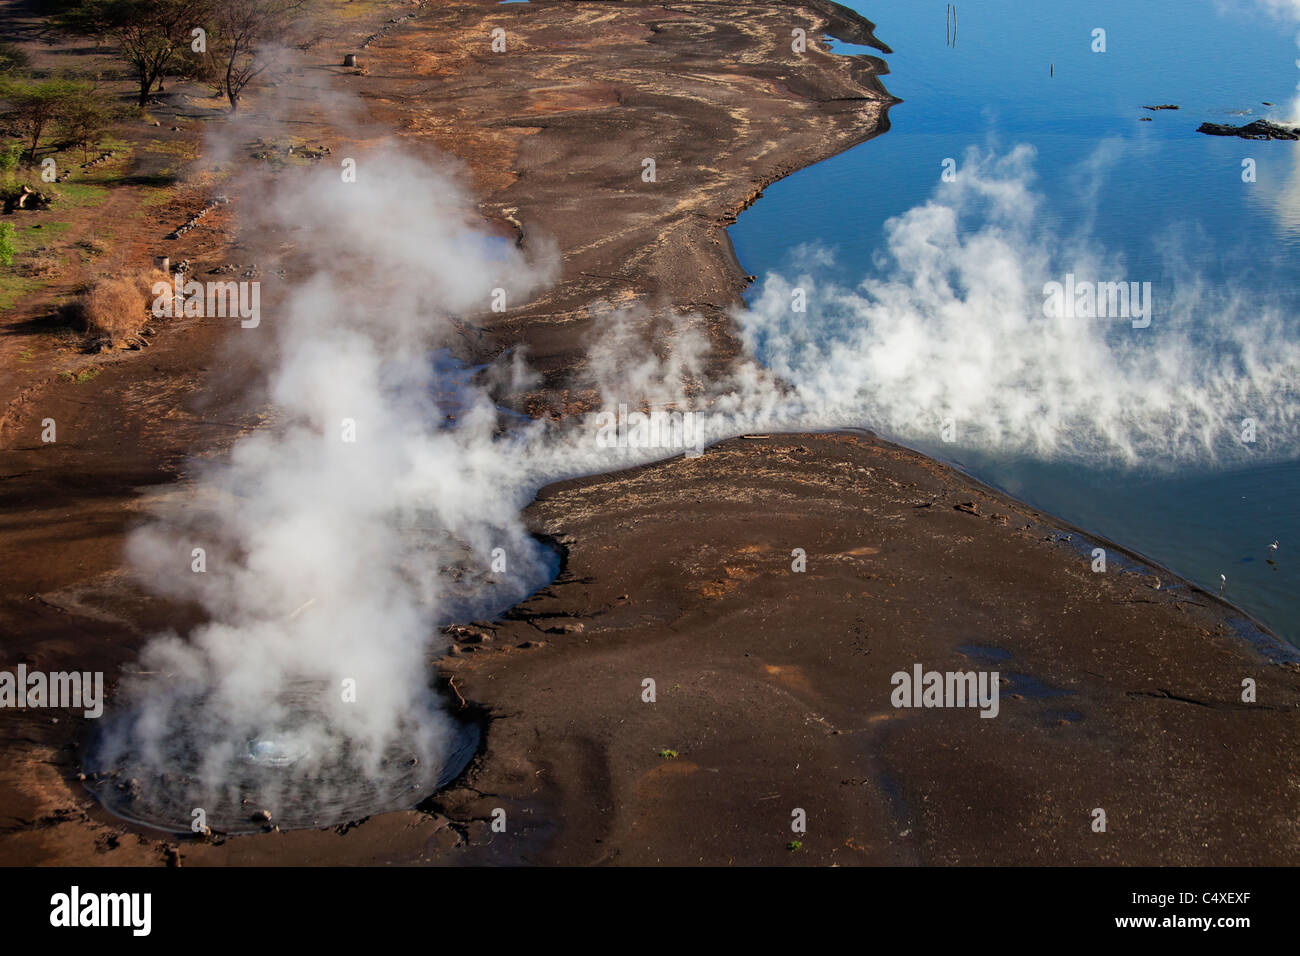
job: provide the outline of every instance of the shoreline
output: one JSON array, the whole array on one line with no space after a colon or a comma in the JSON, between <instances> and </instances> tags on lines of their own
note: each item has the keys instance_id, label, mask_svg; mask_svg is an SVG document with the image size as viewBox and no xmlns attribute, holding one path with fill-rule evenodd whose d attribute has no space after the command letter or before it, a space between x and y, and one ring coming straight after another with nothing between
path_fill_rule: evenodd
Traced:
<instances>
[{"instance_id":1,"label":"shoreline","mask_svg":"<svg viewBox=\"0 0 1300 956\"><path fill-rule=\"evenodd\" d=\"M1221 791L1219 810L1228 820L1220 820L1234 835L1256 845L1252 853L1281 861L1292 851L1273 846L1265 852L1253 838L1245 838L1246 830L1228 822L1241 814L1259 813L1257 803L1279 797L1286 804L1291 798L1271 790L1271 794L1238 789L1235 779L1226 770L1189 780L1151 800L1144 788L1130 790L1123 774L1110 765L1116 744L1125 741L1130 748L1144 740L1154 743L1150 721L1174 720L1184 740L1225 732L1219 724L1235 720L1238 731L1245 729L1247 707L1239 705L1233 718L1234 707L1219 690L1216 700L1170 684L1204 681L1208 659L1199 653L1187 658L1187 649L1175 650L1182 642L1176 635L1194 621L1200 621L1202 639L1211 637L1219 653L1238 661L1236 665L1283 682L1274 688L1292 701L1280 713L1294 713L1300 666L1266 663L1260 649L1245 642L1228 621L1227 604L1191 585L1185 591L1153 590L1145 572L1090 575L1086 560L1059 532L1067 530L1045 520L1043 514L963 476L953 473L950 468L873 436L855 436L842 433L776 435L751 441L735 438L712 447L701 460L671 459L621 472L557 482L543 489L528 510L540 521L535 530L558 536L569 551L564 570L554 584L493 625L493 638L485 644L457 648L451 657L444 659L443 672L459 681L469 699L498 698L504 702L509 715L503 740L502 725L493 725L487 736L488 757L468 779L468 790L457 793L455 788L437 801L446 812L475 813L484 804L474 796L475 791L493 792L499 798L513 789L505 783L513 779L515 787L522 781L507 771L524 761L556 773L564 791L577 788L567 796L551 794L562 808L555 813L566 821L590 788L600 789L589 775L591 759L578 760L558 727L567 726L571 735L576 724L584 727L583 735L596 735L602 755L600 765L615 760L619 769L612 778L623 789L612 805L620 808L620 815L635 818L647 808L640 794L644 784L636 782L675 776L674 763L656 765L653 741L665 736L663 729L638 730L632 727L612 735L606 725L617 713L623 717L617 724L634 723L636 681L631 677L650 667L623 660L630 655L634 660L649 656L658 666L694 674L697 667L709 674L728 660L729 680L741 681L748 673L749 694L754 693L752 667L735 653L771 639L772 619L790 619L792 613L786 603L799 604L802 584L782 584L781 579L798 579L780 571L780 547L774 547L769 529L718 516L716 508L689 504L689 490L684 495L678 484L692 471L716 476L707 483L717 501L732 501L737 487L766 487L753 472L764 467L757 446L793 451L801 472L811 467L837 474L841 457L829 450L863 445L877 468L881 457L901 464L881 480L892 483L901 474L938 480L944 509L932 509L916 491L908 491L900 503L903 515L933 515L933 521L970 522L967 532L989 542L982 550L1003 554L1009 546L1030 552L1014 562L1020 568L1010 575L1000 575L1001 587L1009 592L1021 588L1018 575L1041 573L1050 564L1050 575L1072 578L1075 584L1062 580L1050 595L1031 588L1035 604L1027 605L1015 600L1012 606L1040 614L1064 600L1064 607L1075 605L1073 616L1108 622L1111 629L1121 620L1131 621L1119 629L1124 632L1148 613L1159 613L1164 621L1140 645L1134 645L1120 634L1099 642L1109 647L1109 653L1133 659L1121 668L1101 667L1096 673L1089 670L1090 659L1098 653L1097 640L1059 645L1050 641L1050 633L1032 631L1011 641L1006 634L989 639L989 645L999 651L1012 650L1008 660L1019 660L1022 653L1034 658L1033 667L1020 662L1016 669L1026 668L1032 676L1012 677L1011 693L1027 687L1018 706L1036 704L1050 717L1035 730L1022 725L1010 740L995 745L999 749L1050 746L1050 742L1037 743L1031 739L1037 733L1050 740L1058 732L1072 733L1066 728L1079 727L1088 741L1082 756L1070 750L1072 766L1062 779L1049 765L1031 761L1022 771L1035 780L1057 778L1056 786L1071 789L1087 779L1089 788L1110 788L1122 796L1114 798L1138 817L1154 812L1156 804L1198 805L1210 789ZM786 688L815 713L825 713L824 706L810 703L829 692L847 717L858 709L851 701L866 705L869 725L887 728L895 718L876 709L883 704L883 681L876 684L877 691L871 695L857 676L857 658L821 659L818 643L807 647L778 639L775 646L782 648L776 661L762 665L779 684L795 681ZM947 862L971 863L966 853L979 852L983 863L1027 863L1042 847L1051 846L1060 857L1053 862L1105 862L1093 856L1102 846L1093 846L1085 820L1080 820L1077 829L1048 827L1031 837L1023 828L1029 823L1006 824L975 839L978 847L971 846L969 837L959 833L961 816L931 823L946 834L928 855L910 858L910 862L942 862L951 852L960 856ZM783 754L805 720L780 712L763 716L763 706L753 699L743 707L749 719L763 729L752 736L737 727L724 745L709 747L710 761L681 772L692 775L716 765L722 753L745 752L750 772L780 775ZM662 559L675 568L683 558L661 558L661 553L712 547L731 554L718 562L715 576L726 566L725 576L709 579L708 571L694 603L728 602L726 608L705 614L698 607L692 612L690 598L671 599L671 605L664 604L674 576L664 579L656 569ZM1157 839L1149 837L1116 859L1147 864L1223 861L1214 854L1204 856L1192 833L1172 838L1167 832ZM937 776L912 779L911 783L880 784L872 788L871 802L888 807L893 798L888 795L900 785L905 796L912 787L930 788L931 797L960 803L973 799L967 772L954 769ZM968 735L961 751L953 752L941 740L955 730L951 719L943 721L947 726L909 726L908 733L920 734L928 747L966 766L971 760L999 765L983 735L967 727L960 731ZM878 829L883 823L874 821L875 835L870 841L849 829L840 833L858 848L876 845L876 851L861 859L855 851L843 860L835 844L822 845L824 856L805 862L903 862L895 854L905 849ZM648 857L624 840L601 836L599 842L619 853L634 853L630 860L619 857L619 863L688 862L680 853L695 844L668 836L666 844L653 844L666 857ZM813 619L842 622L828 628L818 625L818 640L834 640L832 635L853 632L856 613L860 628L864 609L843 601L820 605ZM592 723L586 716L591 706L556 713L546 701L555 694L571 703L596 693L589 684L599 672L623 673L624 690L607 686L608 678L600 680ZM712 526L724 520L727 527L750 530L726 536L706 536L704 530L688 534L684 540L640 530L644 522L693 529L698 522ZM582 853L582 838L568 834L569 826L552 839L549 862L597 862ZM1141 720L1134 720L1134 714L1121 715L1111 710L1135 708L1141 713L1145 701L1189 701L1188 714L1158 715L1150 712ZM1105 578L1104 587L1117 589L1113 605L1078 607L1070 592L1082 587L1081 595ZM904 602L903 612L925 608L926 597L906 577L889 580L889 587L908 591L890 595ZM568 620L564 615L575 614L574 623L585 626L542 639L525 639L538 620ZM736 862L777 862L783 858L777 848L740 841L735 852L746 851ZM597 495L598 500L636 502L634 513L643 517L629 520L603 510L594 501L582 501L584 495ZM853 529L808 512L802 520L815 522L822 534L843 532L841 537L854 537ZM828 501L816 492L802 490L798 485L781 487L781 501L794 494L790 508L798 505L805 492L820 510ZM1134 675L1146 673L1150 684L1124 690L1114 684L1137 663ZM664 778L663 785L673 790L672 807L689 808L699 796L676 791L676 781ZM953 639L943 637L951 625L942 624L938 634L928 624L922 632L932 635L925 639L940 642L932 649L932 654L953 654L936 648ZM844 768L805 756L809 773L842 772ZM758 550L776 563L765 568L752 566L756 540L768 543ZM737 614L746 619L758 614L759 630L725 623ZM1092 632L1096 624L1064 621L1050 612L1058 626L1075 626L1081 634ZM545 757L558 749L574 760L559 769ZM888 549L852 549L844 554L867 553L854 560L872 563L871 551L888 554ZM711 734L701 724L678 726L677 734ZM642 620L647 615L686 615L673 624L670 617L657 625ZM1056 718L1049 704L1058 698L1069 702L1069 709ZM712 687L710 699L727 700L731 692L724 687ZM859 526L870 535L888 533L888 525ZM652 649L666 642L676 649L671 656L652 653ZM749 505L761 509L771 522L767 495ZM905 763L893 770L905 780L916 775ZM976 513L956 508L967 497L977 502ZM907 575L926 575L922 566L907 562ZM665 507L663 495L677 495L678 508ZM1256 766L1261 771L1273 747L1265 748ZM1003 845L1010 832L1020 834L1021 842ZM666 483L655 476L667 471L679 477ZM647 584L628 583L648 577L654 593L644 594ZM1023 530L1012 529L1017 515L1028 521ZM870 646L879 653L889 653L890 642ZM1160 671L1182 675L1176 679L1154 677ZM843 497L836 496L836 508L852 507ZM625 735L641 744L630 753ZM717 864L727 860L708 855L700 860ZM832 736L846 733L835 720ZM1237 772L1243 769L1240 753L1234 756ZM473 841L466 862L476 862ZM1004 508L1013 517L1010 523L997 511ZM819 798L833 797L833 792L818 789ZM666 832L655 826L656 840L664 838ZM917 656L927 666L931 654ZM633 541L620 540L624 534L634 534ZM876 603L877 612L894 613ZM1153 605L1151 612L1140 611L1139 606ZM649 642L650 649L637 650L642 642ZM691 543L712 540L717 546ZM586 673L572 674L574 668L585 668ZM747 600L754 606L748 612L743 609ZM867 575L866 581L877 579L877 573ZM1285 814L1273 818L1275 827ZM679 826L686 818L674 816ZM851 674L840 673L847 664ZM941 539L954 541L946 532ZM629 590L620 597L617 589ZM685 627L686 635L675 637Z\"/></svg>"},{"instance_id":2,"label":"shoreline","mask_svg":"<svg viewBox=\"0 0 1300 956\"><path fill-rule=\"evenodd\" d=\"M532 528L565 549L556 580L489 623L490 639L457 643L428 667L486 719L481 752L458 781L412 810L381 814L353 825L203 842L170 838L120 821L78 790L75 730L28 714L4 724L9 763L0 779L0 862L128 865L602 863L912 864L935 863L1286 861L1299 849L1297 797L1268 787L1280 773L1300 778L1293 715L1300 707L1300 668L1267 665L1226 629L1225 617L1117 574L1095 578L1052 539L1060 523L945 464L872 436L839 431L724 440L695 461L678 458L546 484L524 511ZM568 254L562 279L536 303L466 334L465 352L481 357L526 342L546 377L533 412L581 413L587 400L569 392L593 323L588 302L627 293L650 308L697 307L726 361L728 295L737 300L739 264L725 227L769 183L883 132L891 105L869 95L829 96L879 81L875 66L826 63L770 99L754 100L786 68L776 60L709 77L753 112L741 137L733 116L696 105L697 54L695 30L718 30L724 53L780 34L756 19L804 9L875 37L835 4L769 3L741 27L726 18L731 4L704 4L687 14L642 4L568 3L435 8L373 43L361 89L376 123L402 129L404 142L458 146L486 197L482 208L545 226ZM51 592L8 580L2 618L22 639L14 651L55 667L73 653L116 675L152 630L192 619L122 583L120 566L80 571L52 538L50 564L34 561L28 577L53 569L75 583ZM171 483L173 447L219 453L201 429L244 400L228 382L218 397L200 373L222 346L210 332L205 350L176 335L150 356L178 393L197 379L212 400L191 422L152 436L126 465L104 444L60 453L107 468L134 511L141 486ZM891 713L885 676L909 662L980 666L979 647L1007 653L1017 666L1002 720L963 722L963 712ZM693 183L630 217L619 204L624 161L641 143L612 140L600 124L642 110L665 130L712 131L719 141L674 143L669 160L740 171ZM119 547L128 520L34 466L34 477L15 472L7 489L28 520L41 520L32 498L54 485L54 504ZM485 23L515 23L538 51L536 67L502 70L474 52ZM120 404L84 415L149 414L127 396L142 370L122 362L87 388ZM578 215L566 209L576 190L553 166L575 143L593 162ZM1255 712L1233 703L1229 676L1257 674L1266 704ZM663 69L648 34L682 71L672 82L636 79L617 91L601 70L638 77ZM1087 811L1101 800L1117 811L1117 842L1088 832ZM807 807L814 825L798 853L788 850L790 806ZM458 85L467 69L505 84L487 99ZM514 821L508 840L495 837L486 822L497 805ZM774 159L754 143L779 133L789 152ZM584 18L609 15L612 31L592 41ZM789 553L806 548L812 572L791 574ZM643 678L659 676L660 701L640 700ZM438 128L438 106L474 117ZM26 558L23 536L7 530L0 543ZM438 81L417 71L436 50ZM551 80L577 72L584 80L557 88ZM864 115L876 125L857 140Z\"/></svg>"},{"instance_id":3,"label":"shoreline","mask_svg":"<svg viewBox=\"0 0 1300 956\"><path fill-rule=\"evenodd\" d=\"M1129 546L1066 520L1047 509L1043 509L977 477L958 463L926 454L903 443L881 438L866 428L829 429L827 433L864 433L878 440L929 459L961 476L968 482L985 490L989 494L1029 510L1057 529L1086 539L1089 543L1104 546L1108 555L1112 552L1122 554L1163 581L1175 582L1219 606L1226 612L1239 618L1257 633L1253 635L1242 634L1242 640L1274 663L1300 663L1300 649L1249 611L1205 588L1155 559Z\"/></svg>"},{"instance_id":4,"label":"shoreline","mask_svg":"<svg viewBox=\"0 0 1300 956\"><path fill-rule=\"evenodd\" d=\"M658 217L638 214L617 248L578 251L552 291L491 327L467 328L460 350L476 360L526 341L549 383L542 400L562 413L582 410L563 385L589 342L581 322L590 301L623 289L653 306L736 293L741 271L714 268L727 219L755 189L751 169L770 180L832 154L874 122L879 104L841 61L812 46L797 90L778 89L769 78L788 74L784 53L716 71L719 52L787 49L774 22L819 24L828 11L850 23L853 16L818 1L773 4L738 19L726 3L683 12L645 3L468 4L422 8L417 16L374 34L364 20L328 24L326 44L281 84L265 111L252 99L242 107L242 135L281 136L277 98L313 105L296 119L294 133L343 149L395 129L400 145L417 153L426 144L460 160L486 218L530 223L530 239L547 234L564 248L584 249L583 231L605 211L617 219L627 134L625 117L642 111L658 129L682 128L685 165L715 166L715 181L675 183L665 194ZM144 355L114 354L74 390L53 375L21 379L5 406L3 466L10 524L0 530L0 555L8 573L0 584L0 625L18 638L9 647L11 659L54 670L75 664L103 670L112 682L152 632L197 626L195 611L142 592L120 557L127 532L156 491L166 491L204 457L222 455L239 436L259 425L264 398L256 373L268 355L253 355L227 327L186 320L167 327ZM30 711L0 724L0 744L11 757L0 776L0 864L59 861L119 865L176 865L193 847L123 824L88 798L77 781L76 722L46 723ZM541 140L593 150L591 160L608 168L582 185L589 200L581 218L548 213L548 204L562 208L576 188L535 153ZM201 270L226 261L243 238L235 232L238 196L227 210L167 249ZM150 109L185 128L181 138L201 140L206 123L226 120L193 108L183 85ZM44 455L21 439L47 413L80 437ZM510 59L484 56L486 25L503 23L534 52ZM319 107L319 91L333 104L335 89L360 100L369 115L350 139L339 116ZM724 92L753 117L737 127L725 104L703 108L694 96L703 76L713 98ZM266 272L284 255L283 237L258 237L247 251ZM667 255L645 257L666 214L676 225ZM658 97L648 109L615 94L613 81ZM690 33L698 23L720 31L717 44L696 50ZM724 307L703 310L725 357ZM365 36L362 71L333 66ZM420 832L451 834L446 821L412 812ZM331 858L343 862L368 853L355 839ZM40 317L46 295L15 317L20 325ZM131 236L136 253L164 238L160 234ZM585 271L631 276L613 281L586 278ZM612 116L620 133L606 137L599 126ZM781 144L778 156L767 155L764 136ZM624 248L642 259L626 266ZM679 209L684 190L695 208ZM77 557L92 542L93 559Z\"/></svg>"},{"instance_id":5,"label":"shoreline","mask_svg":"<svg viewBox=\"0 0 1300 956\"><path fill-rule=\"evenodd\" d=\"M972 484L986 490L989 494L1029 509L1059 530L1078 535L1106 548L1108 554L1113 551L1125 555L1136 564L1144 567L1154 574L1159 571L1162 581L1167 579L1203 596L1239 618L1257 632L1256 636L1242 635L1242 639L1262 654L1267 647L1277 654L1274 663L1300 663L1300 648L1249 611L1205 588L1149 555L1063 518L1050 511L1019 498L1007 491L978 477L957 462L927 454L904 443L882 437L864 427L831 428L817 434L860 433L933 461L959 475Z\"/></svg>"},{"instance_id":6,"label":"shoreline","mask_svg":"<svg viewBox=\"0 0 1300 956\"><path fill-rule=\"evenodd\" d=\"M1108 551L1119 550L1164 576L1194 589L1228 608L1259 634L1255 637L1242 637L1259 646L1275 645L1275 650L1285 660L1300 660L1300 635L1286 636L1277 629L1286 627L1285 620L1269 623L1262 615L1266 612L1276 614L1276 609L1251 610L1215 593L1211 584L1197 584L1189 575L1133 547L1119 544L1115 539L1105 537L1083 525L1077 525L1048 510L1041 512L1063 530L1086 536L1106 545ZM996 485L978 478L967 466L951 458L915 447L897 439L887 439L919 454L926 455L973 480L1015 500L1021 500L1012 493ZM869 426L845 426L827 427L826 432L862 430L874 435ZM869 42L835 35L835 40L882 48L874 38ZM880 135L890 129L889 108L882 115ZM878 58L865 54L840 51L835 54L846 57L864 57L873 61ZM747 269L734 252L734 246L730 241L730 227L728 227L729 246L741 270L748 273ZM885 91L892 101L891 106L905 101ZM887 65L878 73L882 76L889 74ZM1166 106L1143 107L1158 110L1171 108ZM1172 560L1185 559L1187 555L1175 555ZM744 209L748 209L753 203L746 203ZM829 28L826 35L834 35ZM849 146L844 152L857 147ZM883 81L879 87L884 91ZM885 52L892 52L885 46Z\"/></svg>"}]
</instances>

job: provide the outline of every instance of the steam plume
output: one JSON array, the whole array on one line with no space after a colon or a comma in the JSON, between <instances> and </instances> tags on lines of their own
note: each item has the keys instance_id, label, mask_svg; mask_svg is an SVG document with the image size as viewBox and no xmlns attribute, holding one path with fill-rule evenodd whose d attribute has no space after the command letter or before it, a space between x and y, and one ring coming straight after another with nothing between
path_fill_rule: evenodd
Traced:
<instances>
[{"instance_id":1,"label":"steam plume","mask_svg":"<svg viewBox=\"0 0 1300 956\"><path fill-rule=\"evenodd\" d=\"M399 780L410 766L437 773L455 733L429 692L429 662L437 626L458 616L500 611L546 580L549 558L524 531L510 489L518 483L490 402L446 378L435 351L449 342L457 316L486 311L494 288L518 302L547 279L549 266L528 261L513 244L489 236L456 179L390 149L357 157L357 181L343 182L338 167L322 166L300 180L277 183L246 228L288 230L306 271L265 323L277 330L279 359L269 382L277 423L240 439L225 462L202 469L196 483L130 540L130 556L146 580L166 595L199 604L209 621L186 638L161 634L141 654L142 676L125 688L132 707L108 728L97 755L104 767L127 766L144 794L126 793L142 816L199 807L214 825L230 828L253 799L278 818L307 802L328 818L330 805L356 818L370 799L382 803L429 779ZM153 789L170 790L167 809L149 806ZM493 550L500 548L507 571L491 573ZM203 549L204 571L192 571L194 549Z\"/></svg>"}]
</instances>

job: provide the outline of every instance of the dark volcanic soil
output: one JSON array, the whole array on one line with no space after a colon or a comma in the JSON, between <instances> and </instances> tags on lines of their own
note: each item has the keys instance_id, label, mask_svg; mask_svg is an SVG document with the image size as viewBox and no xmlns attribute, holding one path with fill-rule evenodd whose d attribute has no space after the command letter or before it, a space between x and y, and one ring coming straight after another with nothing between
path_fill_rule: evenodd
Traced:
<instances>
[{"instance_id":1,"label":"dark volcanic soil","mask_svg":"<svg viewBox=\"0 0 1300 956\"><path fill-rule=\"evenodd\" d=\"M528 512L535 529L564 545L567 563L556 582L502 619L465 633L440 665L452 691L488 713L484 750L462 782L413 811L380 815L348 827L173 844L107 816L75 781L82 720L48 711L8 712L0 722L0 863L919 863L1286 863L1300 850L1300 675L1293 664L1273 663L1235 632L1225 605L1167 576L1128 570L1114 548L1108 572L1096 575L1077 535L933 462L864 435L735 438L702 456L548 487ZM549 377L536 410L566 411L596 299L700 316L723 360L737 348L724 318L745 280L721 228L770 181L883 131L887 103L870 60L789 51L794 26L870 42L870 25L820 0L758 3L434 3L393 8L412 20L355 27L313 53L312 82L361 93L376 124L462 157L491 217L524 226L526 243L556 242L564 258L562 279L543 301L468 327L464 348L479 358L523 342ZM111 681L156 628L193 624L192 617L129 586L119 549L145 489L173 482L187 455L217 455L260 411L222 328L200 324L163 333L148 353L116 360L85 384L48 382L5 400L0 458L0 624L7 667L105 669ZM889 676L918 664L937 670L999 670L1002 712L989 721L971 709L894 710ZM43 415L59 418L58 447L37 440ZM362 56L362 76L334 67L346 51ZM490 30L505 27L509 56L490 52ZM1241 703L1241 681L1258 681L1258 704ZM656 159L657 183L641 182L644 157ZM793 810L807 812L807 833L791 832ZM793 549L805 549L807 572L791 572ZM506 810L507 832L490 831L494 809ZM319 135L328 121L316 116L298 132ZM1095 808L1106 810L1107 832L1091 830ZM655 680L656 702L642 702L644 679Z\"/></svg>"},{"instance_id":2,"label":"dark volcanic soil","mask_svg":"<svg viewBox=\"0 0 1300 956\"><path fill-rule=\"evenodd\" d=\"M538 3L483 6L429 5L424 15L369 45L363 53L366 73L354 83L374 116L418 142L427 140L470 163L487 214L522 226L528 244L556 243L563 256L562 282L525 308L485 320L473 345L493 353L523 341L549 387L534 406L564 407L568 375L591 343L596 303L626 306L634 302L699 318L714 345L715 361L724 361L738 350L724 311L737 303L747 281L723 229L773 181L885 131L892 98L879 83L885 64L877 58L835 56L816 40L828 28L844 39L881 48L867 21L834 4L816 0L798 3ZM792 52L792 30L805 29L809 45L803 53ZM492 53L489 34L504 29L506 53ZM655 162L655 182L643 181L644 160Z\"/></svg>"},{"instance_id":3,"label":"dark volcanic soil","mask_svg":"<svg viewBox=\"0 0 1300 956\"><path fill-rule=\"evenodd\" d=\"M1217 599L1139 567L1108 543L1108 572L1095 574L1081 536L920 456L867 436L807 435L731 440L698 458L551 486L530 509L534 523L569 547L567 566L554 585L521 606L488 642L467 646L446 665L465 694L500 708L474 788L440 802L472 816L502 805L520 824L518 858L544 861L645 863L1280 864L1293 862L1300 843L1297 742L1300 667L1267 662L1228 625ZM1001 674L1001 713L985 720L973 709L895 709L890 676L918 664L940 671L995 670ZM1258 703L1240 702L1245 677L1258 681ZM807 811L807 834L791 834L794 809ZM807 572L792 572L794 548L807 552ZM1107 812L1107 832L1090 829L1096 807ZM656 681L657 701L642 702L643 679ZM475 844L467 858L503 852Z\"/></svg>"}]
</instances>

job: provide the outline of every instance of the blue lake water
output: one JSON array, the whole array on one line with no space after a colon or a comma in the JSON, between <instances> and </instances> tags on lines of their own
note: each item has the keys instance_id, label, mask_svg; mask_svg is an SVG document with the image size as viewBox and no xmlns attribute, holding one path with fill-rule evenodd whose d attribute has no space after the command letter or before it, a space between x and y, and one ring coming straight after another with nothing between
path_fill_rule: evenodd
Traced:
<instances>
[{"instance_id":1,"label":"blue lake water","mask_svg":"<svg viewBox=\"0 0 1300 956\"><path fill-rule=\"evenodd\" d=\"M883 82L903 102L890 109L890 131L774 185L730 230L741 263L759 278L748 298L756 306L769 276L808 276L807 330L823 339L852 338L898 294L915 313L933 299L950 312L938 326L915 314L889 336L888 352L865 353L864 378L913 347L935 356L975 354L991 370L1025 343L1035 317L1000 333L969 263L984 246L964 238L979 236L1038 265L1023 271L991 254L989 271L1001 274L995 294L1023 281L1026 303L1041 303L1042 274L1151 282L1151 325L1140 329L1113 319L1098 340L1116 354L1146 350L1152 361L1117 372L1086 348L1070 370L1071 349L1048 350L1041 361L1065 366L1052 381L1103 376L1094 398L1078 398L1070 415L1086 419L1092 401L1099 430L1122 429L1141 417L1146 401L1181 389L1224 421L1267 420L1267 442L1170 423L1165 434L1147 422L1145 454L1121 461L1058 435L1044 448L979 440L950 442L902 423L907 398L924 405L949 375L979 378L979 362L955 370L936 361L929 386L918 376L904 377L876 397L859 423L950 463L1048 512L1125 545L1216 593L1225 575L1224 596L1300 646L1300 416L1289 349L1300 339L1300 143L1213 137L1195 132L1203 121L1240 124L1256 118L1290 119L1299 79L1296 20L1270 14L1267 3L1097 0L1086 4L1029 4L1019 0L962 0L953 44L943 2L874 3L849 3L874 23L892 55L835 42L837 53L882 55L892 70ZM957 176L983 177L995 185L963 205L956 221L964 270L956 297L931 297L933 277L905 266L917 249L896 217L947 200L944 160ZM1061 384L1041 391L1030 358L1024 395L1002 380L938 389L950 403L972 393L973 425L1025 430L1054 415L1053 401L1081 393ZM866 278L876 283L872 306L843 298ZM1035 201L999 199L995 184L1012 181ZM1009 171L991 172L1020 143L1033 148ZM1111 380L1129 408L1103 408ZM1242 354L1276 374L1263 385ZM775 348L758 339L758 356L767 362ZM1105 30L1105 52L1093 51L1097 28ZM1181 109L1153 112L1142 107L1176 103ZM1177 420L1174 400L1162 420ZM941 247L936 269L949 269Z\"/></svg>"}]
</instances>

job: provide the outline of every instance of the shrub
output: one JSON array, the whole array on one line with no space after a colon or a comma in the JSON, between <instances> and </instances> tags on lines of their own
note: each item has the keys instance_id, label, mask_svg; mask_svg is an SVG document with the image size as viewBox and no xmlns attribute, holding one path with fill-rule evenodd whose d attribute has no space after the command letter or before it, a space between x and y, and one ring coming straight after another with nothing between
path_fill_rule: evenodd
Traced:
<instances>
[{"instance_id":1,"label":"shrub","mask_svg":"<svg viewBox=\"0 0 1300 956\"><path fill-rule=\"evenodd\" d=\"M15 143L5 147L0 147L0 181L10 181L18 166L23 147L19 144Z\"/></svg>"},{"instance_id":2,"label":"shrub","mask_svg":"<svg viewBox=\"0 0 1300 956\"><path fill-rule=\"evenodd\" d=\"M108 340L112 344L116 344L138 333L148 320L148 304L153 300L145 296L155 277L151 274L142 274L131 277L117 276L97 279L83 291L73 305L72 316L84 331L96 338Z\"/></svg>"},{"instance_id":3,"label":"shrub","mask_svg":"<svg viewBox=\"0 0 1300 956\"><path fill-rule=\"evenodd\" d=\"M13 44L8 42L0 41L0 75L21 73L29 67L29 58L25 52Z\"/></svg>"}]
</instances>

